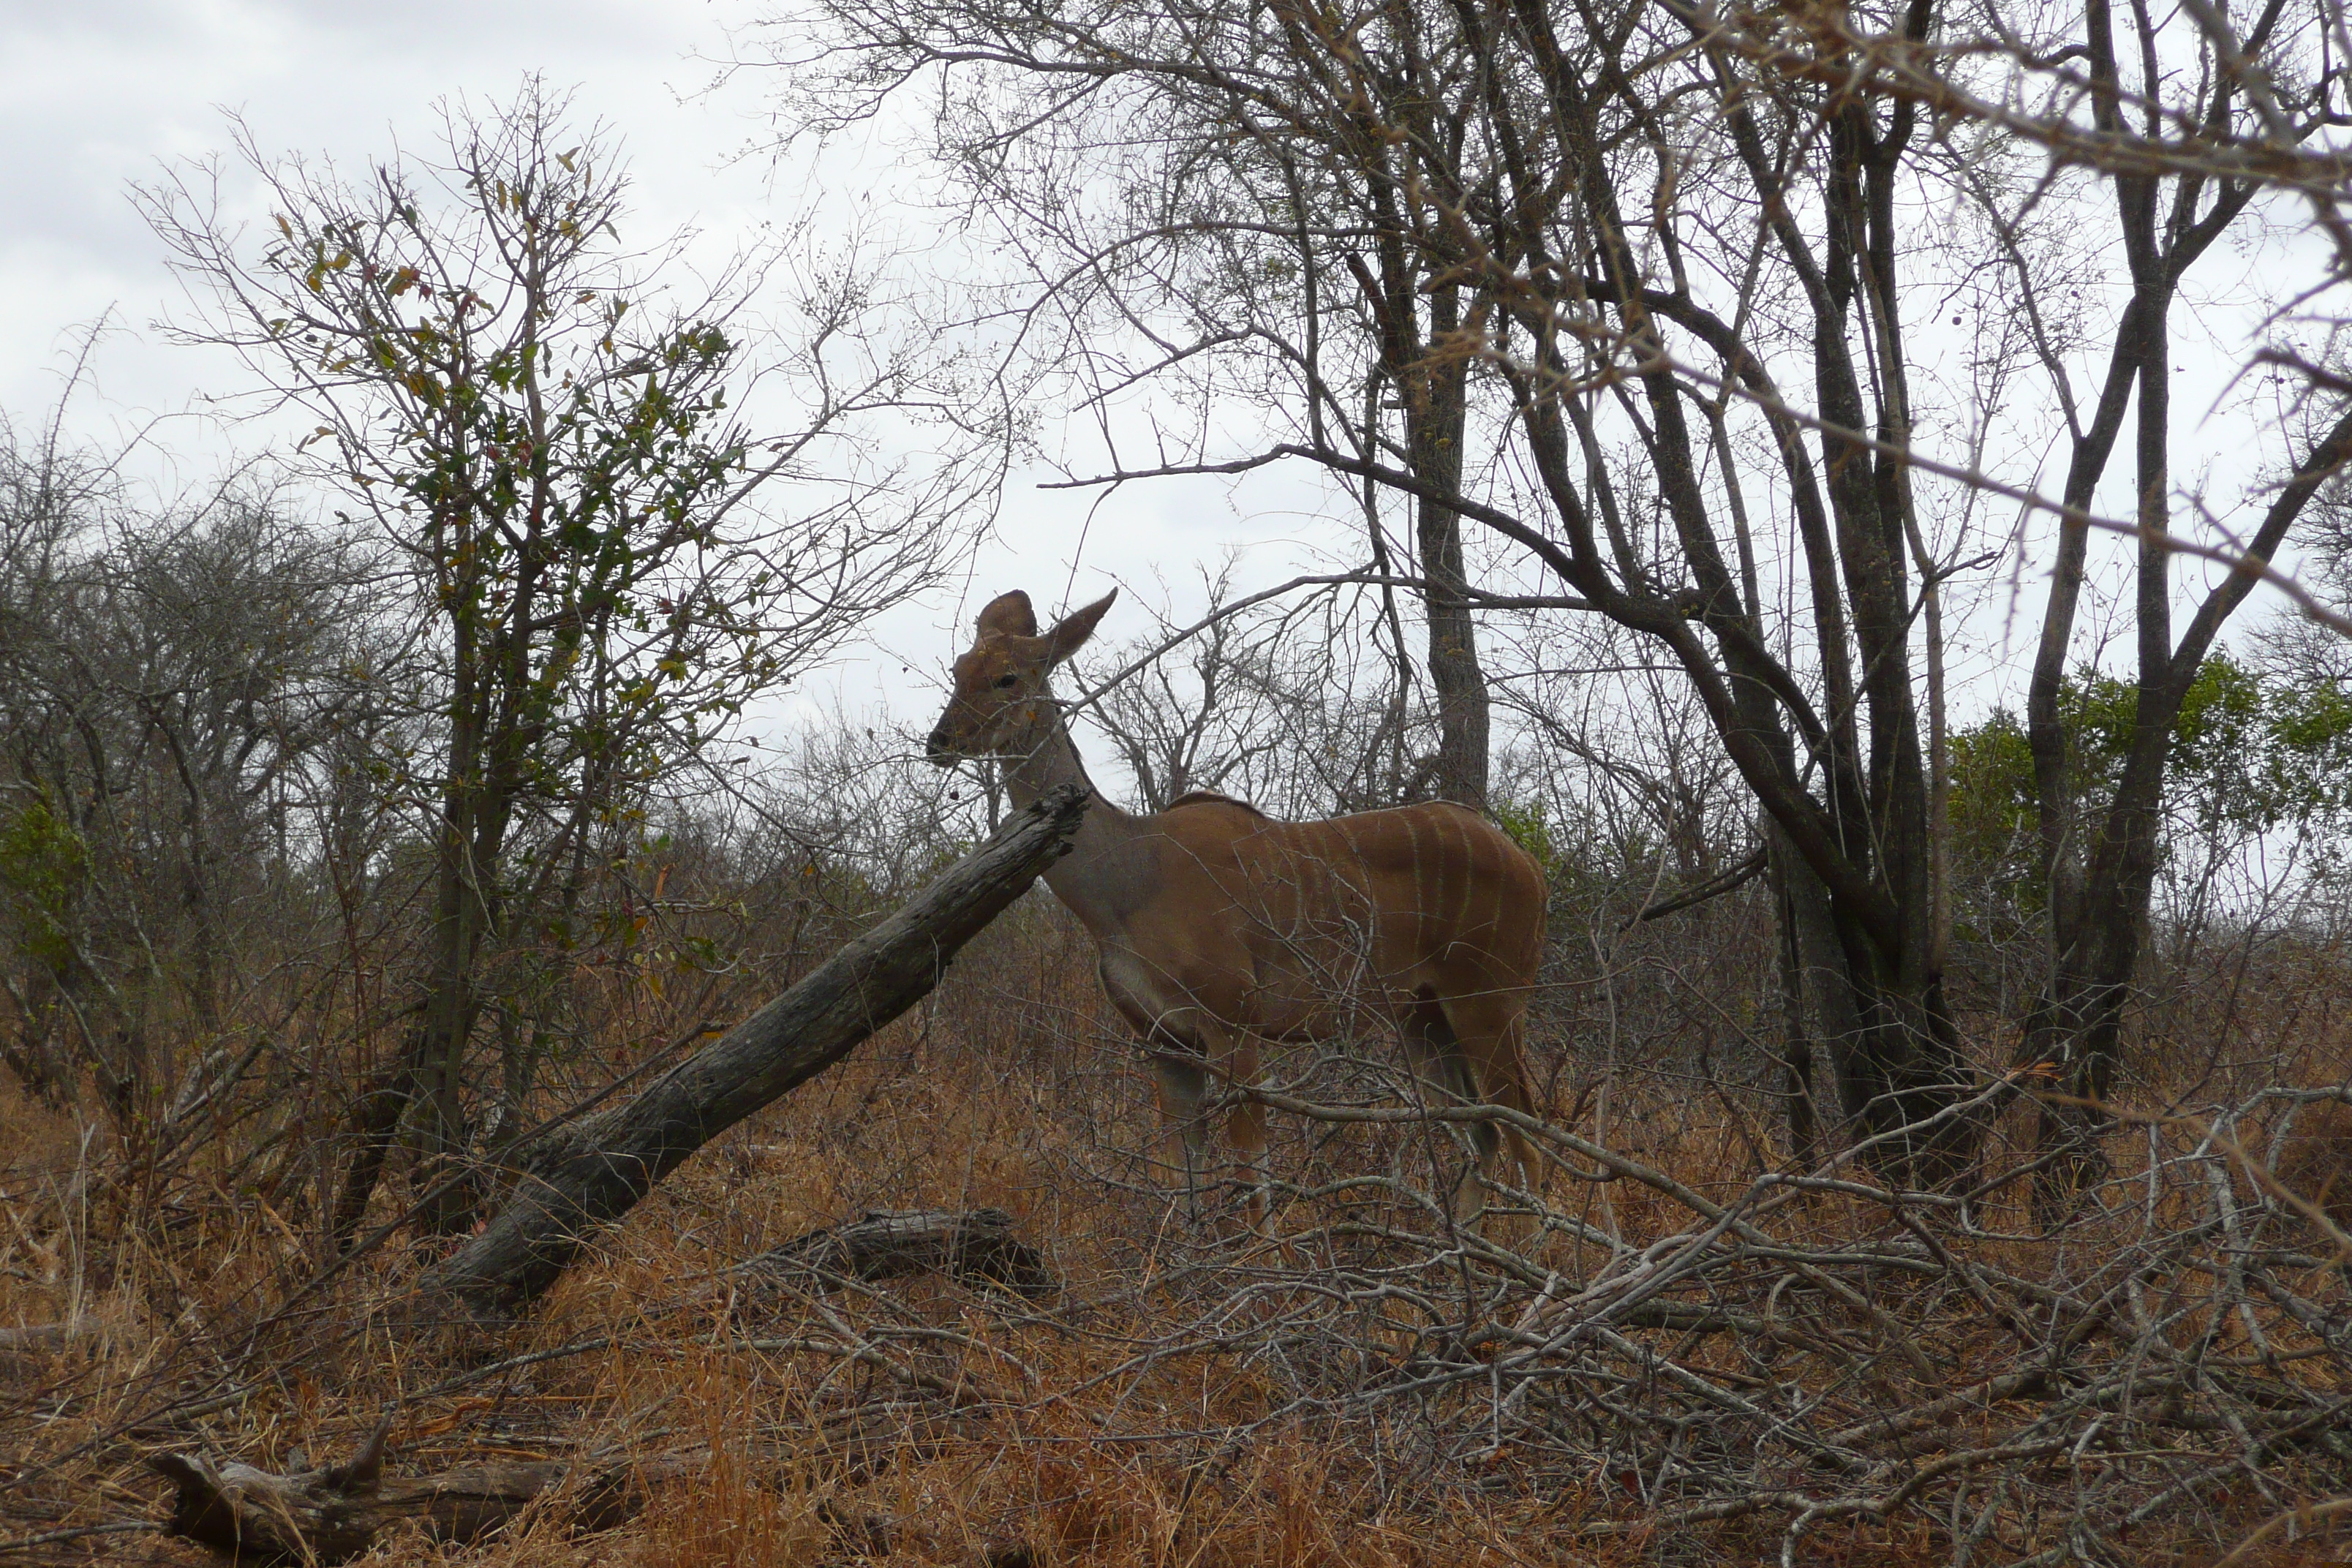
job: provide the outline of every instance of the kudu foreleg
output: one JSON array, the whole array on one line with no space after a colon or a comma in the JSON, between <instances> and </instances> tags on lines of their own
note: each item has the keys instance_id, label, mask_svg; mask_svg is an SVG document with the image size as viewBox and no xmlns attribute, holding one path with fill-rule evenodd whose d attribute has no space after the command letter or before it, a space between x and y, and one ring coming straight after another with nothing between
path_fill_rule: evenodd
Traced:
<instances>
[{"instance_id":1,"label":"kudu foreleg","mask_svg":"<svg viewBox=\"0 0 2352 1568\"><path fill-rule=\"evenodd\" d=\"M1208 1089L1208 1078L1200 1055L1191 1046L1161 1034L1147 1041L1161 1124L1160 1142L1161 1162L1171 1171L1181 1171L1188 1218L1197 1224L1199 1216L1198 1188L1205 1150L1207 1130L1203 1113Z\"/></svg>"},{"instance_id":2,"label":"kudu foreleg","mask_svg":"<svg viewBox=\"0 0 2352 1568\"><path fill-rule=\"evenodd\" d=\"M1210 1159L1210 1104L1227 1086L1254 1083L1259 1067L1255 1038L1206 1020L1196 1020L1181 1032L1164 1023L1154 1030L1148 1044L1162 1122L1162 1146L1168 1163L1183 1170L1189 1213L1197 1221L1199 1188ZM1263 1106L1246 1097L1239 1097L1227 1114L1224 1141L1238 1163L1251 1229L1264 1232L1266 1209L1266 1129Z\"/></svg>"}]
</instances>

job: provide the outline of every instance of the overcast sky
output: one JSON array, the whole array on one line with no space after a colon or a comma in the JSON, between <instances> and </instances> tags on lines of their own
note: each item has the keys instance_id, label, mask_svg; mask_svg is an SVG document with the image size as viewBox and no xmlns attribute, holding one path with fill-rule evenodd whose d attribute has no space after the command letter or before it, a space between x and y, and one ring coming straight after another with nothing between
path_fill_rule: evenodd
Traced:
<instances>
[{"instance_id":1,"label":"overcast sky","mask_svg":"<svg viewBox=\"0 0 2352 1568\"><path fill-rule=\"evenodd\" d=\"M501 0L495 4L423 0L390 6L233 0L0 0L0 404L21 426L54 406L79 333L110 313L112 323L68 412L72 426L103 440L153 425L149 465L159 484L194 483L271 435L186 416L206 395L249 385L235 362L166 342L152 323L179 303L162 248L125 196L131 181L154 178L165 162L225 153L226 111L241 113L265 152L330 155L352 169L400 145L431 148L436 100L465 93L483 104L507 99L528 71L577 90L576 111L618 131L634 175L640 236L696 226L715 258L770 224L797 216L814 190L848 201L892 178L872 168L848 178L735 156L762 133L763 82L749 78L708 93L730 25L753 14L751 0ZM1266 470L1247 481L1160 482L1122 490L1089 519L1089 494L1036 491L1030 475L1009 494L1001 525L952 592L885 617L830 679L853 709L885 700L903 721L928 722L941 666L967 637L971 612L995 591L1023 585L1047 609L1092 598L1118 581L1157 601L1164 580L1181 616L1199 607L1197 573L1233 545L1251 546L1236 579L1244 590L1279 581L1317 553L1346 554L1346 513L1308 475ZM1958 706L1976 708L2015 691L2040 584L2007 564L1952 591L1975 594L1979 610ZM2219 435L2205 445L2218 500L2243 494L2231 464L2240 446ZM2253 258L2217 260L2205 286L2228 292ZM1106 626L1113 640L1141 635L1149 621L1136 606Z\"/></svg>"},{"instance_id":2,"label":"overcast sky","mask_svg":"<svg viewBox=\"0 0 2352 1568\"><path fill-rule=\"evenodd\" d=\"M752 7L685 0L410 0L398 5L203 0L0 0L0 404L21 427L55 406L76 345L90 322L112 321L67 414L72 427L105 441L152 426L145 471L163 488L200 481L273 433L187 416L213 395L250 385L233 359L169 342L152 323L184 310L161 246L125 195L131 182L153 180L166 162L226 153L227 112L242 115L265 152L328 155L353 169L399 145L433 147L436 101L462 94L484 103L509 97L528 71L578 91L577 114L610 122L625 143L641 238L693 226L714 262L765 225L795 217L810 195L808 170L736 156L763 131L761 82L748 79L708 94L729 26ZM1152 598L1164 574L1182 612L1200 603L1192 563L1215 562L1227 543L1254 543L1244 574L1253 584L1278 581L1318 536L1317 489L1301 475L1129 489L1089 520L1087 496L1035 490L1030 475L1010 495L997 536L970 565L958 590L885 618L830 679L853 709L883 700L907 721L928 723L940 665L960 648L977 605L1005 587L1026 586L1045 609L1089 599L1122 581ZM1138 636L1148 624L1139 610L1112 623L1107 636Z\"/></svg>"},{"instance_id":3,"label":"overcast sky","mask_svg":"<svg viewBox=\"0 0 2352 1568\"><path fill-rule=\"evenodd\" d=\"M718 168L745 128L718 104L677 102L704 76L687 54L718 43L714 13L700 5L519 0L486 5L416 0L397 5L271 4L265 0L0 0L0 258L10 309L0 319L0 394L18 411L49 397L59 349L74 328L112 309L138 340L171 292L159 246L125 198L129 182L153 178L163 162L223 152L226 112L242 113L265 148L331 154L352 165L389 151L394 138L428 143L434 100L457 93L501 98L533 68L558 84L582 83L583 106L624 127L636 158L667 174L644 185L649 218L740 221L761 196L755 172ZM162 411L184 405L203 373L149 342L113 342L99 365L105 398L122 408Z\"/></svg>"}]
</instances>

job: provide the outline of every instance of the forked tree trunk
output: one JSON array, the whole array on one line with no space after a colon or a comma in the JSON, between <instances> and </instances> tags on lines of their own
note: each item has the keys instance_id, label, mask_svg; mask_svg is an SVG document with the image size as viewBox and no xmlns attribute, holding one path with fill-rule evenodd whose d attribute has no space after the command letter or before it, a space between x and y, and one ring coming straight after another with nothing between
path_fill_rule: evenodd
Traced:
<instances>
[{"instance_id":1,"label":"forked tree trunk","mask_svg":"<svg viewBox=\"0 0 2352 1568\"><path fill-rule=\"evenodd\" d=\"M1875 944L1843 928L1826 889L1776 830L1769 838L1784 928L1782 971L1788 993L1791 1155L1804 1166L1862 1140L1881 1138L1871 1163L1898 1181L1927 1186L1946 1184L1966 1169L1973 1154L1974 1127L1949 1111L1964 1096L1970 1078L1944 1005L1939 973L1920 980L1888 974ZM1823 1147L1819 1117L1824 1110L1834 1131ZM1822 1103L1821 1076L1826 1068L1830 1102Z\"/></svg>"},{"instance_id":2,"label":"forked tree trunk","mask_svg":"<svg viewBox=\"0 0 2352 1568\"><path fill-rule=\"evenodd\" d=\"M447 1297L478 1316L511 1312L536 1299L558 1279L597 1228L620 1218L662 1178L710 1139L835 1062L930 991L954 952L1024 892L1045 868L1066 851L1090 797L1084 790L1065 786L1011 817L985 846L958 862L907 905L711 1046L677 1065L636 1098L533 1140L517 1152L522 1176L489 1226L427 1276L425 1293Z\"/></svg>"},{"instance_id":3,"label":"forked tree trunk","mask_svg":"<svg viewBox=\"0 0 2352 1568\"><path fill-rule=\"evenodd\" d=\"M2102 1139L2113 1124L2106 1105L2119 1060L2125 1009L2145 946L2155 876L2160 859L2160 807L2173 729L2189 679L2141 681L2134 746L2084 867L2057 866L2051 879L2061 891L2051 901L2051 972L2022 1036L2017 1066L2036 1070L2037 1087L2056 1092L2042 1103L2036 1141L2045 1162L2036 1179L2037 1215L2045 1226L2068 1218L2081 1193L2105 1174Z\"/></svg>"}]
</instances>

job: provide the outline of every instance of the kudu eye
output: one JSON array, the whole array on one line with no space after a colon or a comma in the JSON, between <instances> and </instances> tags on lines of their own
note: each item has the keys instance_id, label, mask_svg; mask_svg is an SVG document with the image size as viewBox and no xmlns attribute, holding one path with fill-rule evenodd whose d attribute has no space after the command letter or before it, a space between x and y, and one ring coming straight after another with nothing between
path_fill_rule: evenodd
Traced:
<instances>
[{"instance_id":1,"label":"kudu eye","mask_svg":"<svg viewBox=\"0 0 2352 1568\"><path fill-rule=\"evenodd\" d=\"M1009 689L1014 687L1018 682L1019 678L1017 674L1008 673L999 678L993 684L997 689Z\"/></svg>"}]
</instances>

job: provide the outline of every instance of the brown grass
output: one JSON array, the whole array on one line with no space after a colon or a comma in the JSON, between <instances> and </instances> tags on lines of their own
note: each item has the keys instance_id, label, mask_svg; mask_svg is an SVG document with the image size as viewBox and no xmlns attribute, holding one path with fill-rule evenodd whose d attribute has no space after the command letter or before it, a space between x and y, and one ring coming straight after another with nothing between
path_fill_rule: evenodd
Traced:
<instances>
[{"instance_id":1,"label":"brown grass","mask_svg":"<svg viewBox=\"0 0 2352 1568\"><path fill-rule=\"evenodd\" d=\"M1579 1341L1560 1300L1630 1270L1640 1249L1707 1230L1661 1183L1553 1176L1549 1232L1526 1216L1496 1226L1513 1256L1468 1264L1414 1194L1452 1146L1423 1126L1338 1126L1281 1116L1279 1223L1305 1266L1174 1208L1145 1158L1153 1128L1132 1052L1106 1027L1084 948L1063 923L1030 915L982 944L938 998L794 1099L722 1137L643 1205L522 1324L500 1335L399 1332L385 1310L443 1243L399 1237L320 1287L316 1219L223 1180L239 1152L214 1149L163 1187L140 1181L110 1133L0 1087L0 1324L81 1323L63 1348L0 1357L1 1561L211 1561L165 1536L146 1454L194 1447L271 1468L341 1456L394 1404L394 1469L405 1475L488 1458L697 1456L623 1529L574 1536L561 1504L472 1549L387 1538L370 1560L525 1563L1414 1564L1759 1561L1943 1563L1980 1514L1975 1561L2017 1563L2063 1549L2073 1520L2094 1517L2108 1560L2209 1562L2282 1509L2352 1490L2342 1438L2305 1435L2231 1469L2280 1414L2352 1403L2342 1271L2212 1143L2210 1118L2164 1114L2118 1129L2102 1208L2056 1237L2033 1232L2022 1179L1987 1194L1969 1231L1948 1213L1852 1192L1757 1188L1774 1111L1754 1093L1619 1068L1606 1143L1710 1203L1743 1199L1773 1246L1724 1243L1649 1316ZM1051 1258L1065 1289L1043 1302L929 1277L873 1285L740 1276L738 1264L808 1229L866 1209L1001 1206ZM1964 1402L1896 1439L1844 1440L1873 1469L1807 1468L1805 1445L2041 1363L2060 1388ZM1834 1509L1790 1538L1798 1503L1677 1520L1740 1490L1882 1500L1950 1454L2032 1442L2057 1443L1925 1482L1889 1510ZM2275 1170L2337 1207L2349 1113L2325 1101L2302 1108ZM1331 1104L1386 1103L1377 1051L1364 1063L1303 1067L1297 1091ZM2249 1562L2333 1561L2324 1520L2266 1542ZM1592 1065L1567 1058L1553 1110L1593 1132ZM2139 1392L2052 1415L2130 1363ZM2239 1136L2265 1161L2279 1104L2263 1102ZM2231 1170L2236 1241L2216 1229L2214 1170ZM2027 1106L1999 1125L1994 1163L2022 1146ZM1891 1266L1934 1246L1958 1259L1949 1268ZM2233 1284L2232 1263L2261 1255L2259 1281ZM2124 1515L2192 1481L2137 1525ZM1710 1310L1749 1326L1695 1326Z\"/></svg>"}]
</instances>

